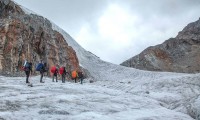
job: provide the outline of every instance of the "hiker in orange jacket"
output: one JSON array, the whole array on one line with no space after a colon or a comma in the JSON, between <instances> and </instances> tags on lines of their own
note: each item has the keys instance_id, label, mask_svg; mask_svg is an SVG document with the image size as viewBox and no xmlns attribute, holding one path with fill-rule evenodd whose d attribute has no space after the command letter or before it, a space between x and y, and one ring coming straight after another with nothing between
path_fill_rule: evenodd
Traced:
<instances>
[{"instance_id":1,"label":"hiker in orange jacket","mask_svg":"<svg viewBox=\"0 0 200 120\"><path fill-rule=\"evenodd\" d=\"M73 72L72 70L72 80L75 80L75 84L77 81L76 81L78 77L78 75L76 71L75 69Z\"/></svg>"}]
</instances>

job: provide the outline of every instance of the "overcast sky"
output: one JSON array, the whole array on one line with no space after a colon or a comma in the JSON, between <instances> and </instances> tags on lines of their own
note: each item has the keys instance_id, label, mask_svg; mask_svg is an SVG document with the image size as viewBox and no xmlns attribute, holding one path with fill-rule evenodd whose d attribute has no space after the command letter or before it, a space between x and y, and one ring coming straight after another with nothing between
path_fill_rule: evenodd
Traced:
<instances>
[{"instance_id":1,"label":"overcast sky","mask_svg":"<svg viewBox=\"0 0 200 120\"><path fill-rule=\"evenodd\" d=\"M138 54L146 48L155 45L160 44L171 37L175 37L188 23L193 22L199 19L200 15L200 0L13 0L21 5L49 19L62 28L68 33L83 47L87 50L90 51L98 56L103 60L117 64L118 64Z\"/></svg>"}]
</instances>

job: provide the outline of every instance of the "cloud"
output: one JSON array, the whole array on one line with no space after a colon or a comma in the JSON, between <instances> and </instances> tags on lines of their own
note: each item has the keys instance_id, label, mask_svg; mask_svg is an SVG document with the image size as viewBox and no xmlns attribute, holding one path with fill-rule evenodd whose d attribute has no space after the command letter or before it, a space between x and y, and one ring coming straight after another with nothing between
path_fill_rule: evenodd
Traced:
<instances>
[{"instance_id":1,"label":"cloud","mask_svg":"<svg viewBox=\"0 0 200 120\"><path fill-rule=\"evenodd\" d=\"M119 6L114 4L115 5L110 5L108 9L99 19L98 23L98 31L100 36L104 39L106 39L110 41L114 44L116 45L112 46L118 48L119 46L124 47L122 46L127 46L132 41L130 41L132 37L132 32L130 32L131 27L130 29L131 24L135 21L133 16L132 16L129 14L123 9Z\"/></svg>"},{"instance_id":2,"label":"cloud","mask_svg":"<svg viewBox=\"0 0 200 120\"><path fill-rule=\"evenodd\" d=\"M133 32L130 27L131 24L136 23L137 19L136 17L130 15L127 11L116 4L111 4L99 18L97 22L94 24L98 26L96 27L97 31L94 33L91 28L92 24L86 24L82 27L80 31L75 38L84 48L87 48L96 54L101 57L101 59L112 62L113 58L114 60L119 62L119 60L121 61L119 52L120 53L123 51L122 48L125 48L131 44L131 41L134 35L132 32Z\"/></svg>"}]
</instances>

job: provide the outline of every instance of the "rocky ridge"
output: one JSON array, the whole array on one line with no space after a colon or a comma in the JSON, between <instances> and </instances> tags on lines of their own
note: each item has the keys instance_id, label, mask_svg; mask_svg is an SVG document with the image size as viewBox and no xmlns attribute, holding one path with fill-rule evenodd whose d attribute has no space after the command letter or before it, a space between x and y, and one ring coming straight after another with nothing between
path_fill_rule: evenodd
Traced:
<instances>
[{"instance_id":1,"label":"rocky ridge","mask_svg":"<svg viewBox=\"0 0 200 120\"><path fill-rule=\"evenodd\" d=\"M180 32L178 34L175 38L171 38L167 40L163 43L159 45L149 47L139 54L120 64L124 66L131 67L143 70L158 71L178 72L185 73L195 73L200 71L200 23L200 19L195 22L189 24Z\"/></svg>"}]
</instances>

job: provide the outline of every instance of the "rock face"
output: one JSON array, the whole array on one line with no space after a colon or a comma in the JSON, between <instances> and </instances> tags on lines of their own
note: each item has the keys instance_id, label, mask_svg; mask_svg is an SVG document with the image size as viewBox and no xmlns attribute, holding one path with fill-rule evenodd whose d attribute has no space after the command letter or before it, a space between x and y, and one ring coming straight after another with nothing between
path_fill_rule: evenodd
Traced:
<instances>
[{"instance_id":1,"label":"rock face","mask_svg":"<svg viewBox=\"0 0 200 120\"><path fill-rule=\"evenodd\" d=\"M159 45L151 47L150 47L146 49L138 55L122 63L121 64L121 65L129 67L131 67L144 70L157 71L181 72L186 73L192 73L199 72L200 70L200 18L198 21L188 24L175 38L171 38L167 40L163 43Z\"/></svg>"},{"instance_id":2,"label":"rock face","mask_svg":"<svg viewBox=\"0 0 200 120\"><path fill-rule=\"evenodd\" d=\"M34 66L41 60L47 62L49 68L52 66L57 64L61 66L65 66L67 69L67 71L75 70L80 70L79 62L75 52L72 47L69 46L63 36L58 32L52 29L52 25L50 21L40 16L32 14L25 14L23 10L17 5L13 2L9 0L0 0L0 74L10 74L15 75L13 74L19 75L22 73L21 68L25 60L25 59L32 62Z\"/></svg>"}]
</instances>

